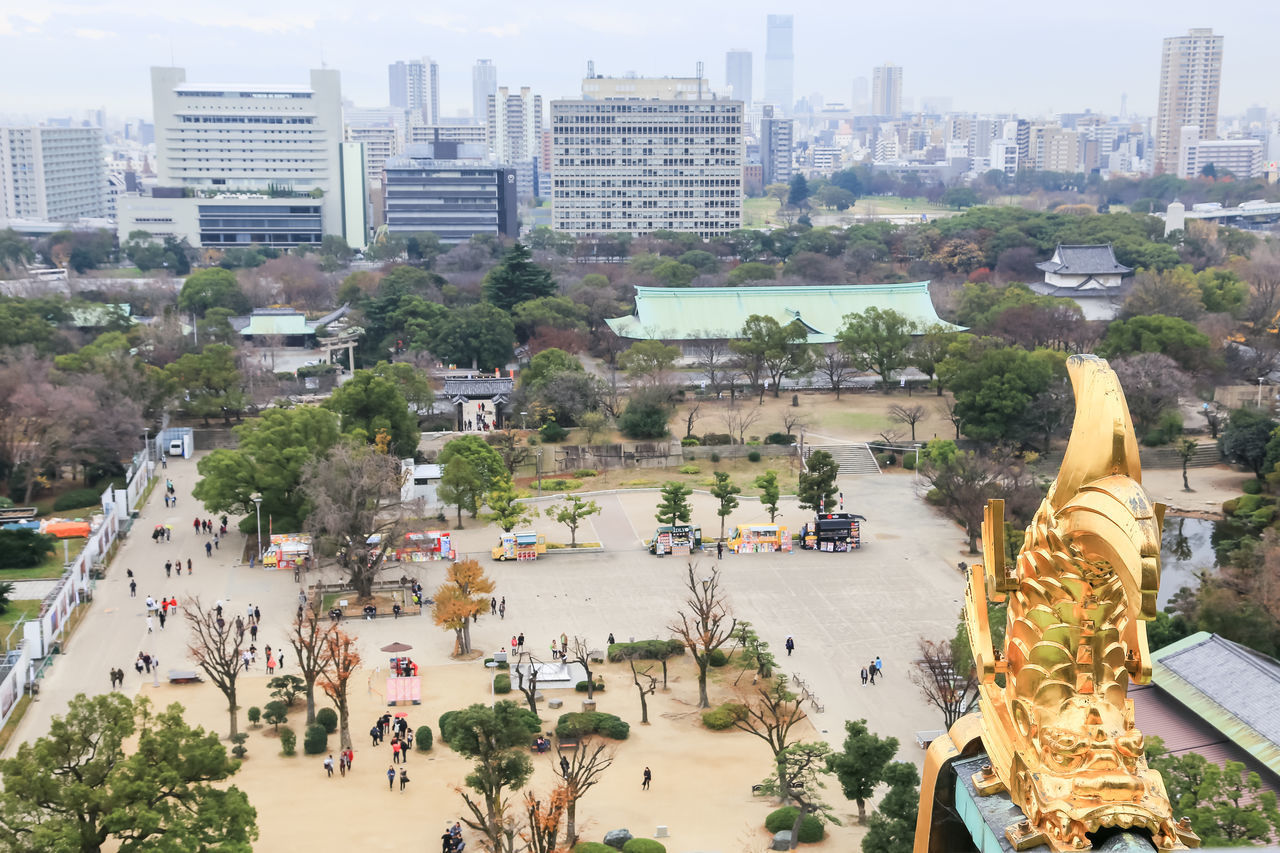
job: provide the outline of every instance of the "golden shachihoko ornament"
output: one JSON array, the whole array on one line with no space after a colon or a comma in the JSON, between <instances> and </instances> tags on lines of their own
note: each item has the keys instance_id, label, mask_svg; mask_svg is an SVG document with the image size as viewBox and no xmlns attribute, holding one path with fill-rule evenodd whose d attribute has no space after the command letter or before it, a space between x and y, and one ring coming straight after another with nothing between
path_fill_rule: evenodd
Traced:
<instances>
[{"instance_id":1,"label":"golden shachihoko ornament","mask_svg":"<svg viewBox=\"0 0 1280 853\"><path fill-rule=\"evenodd\" d=\"M1108 363L1094 356L1072 356L1066 363L1077 401L1073 429L1060 471L1028 529L1014 566L1005 559L1003 500L988 503L983 528L984 564L972 567L966 594L965 616L978 672L982 743L991 764L972 778L980 796L1005 790L1026 819L1006 828L1006 837L1017 850L1045 843L1056 852L1090 848L1089 834L1112 826L1141 831L1162 851L1200 844L1187 822L1174 819L1160 772L1149 768L1127 690L1130 681L1149 682L1152 671L1145 622L1155 617L1164 506L1151 501L1142 486L1138 447L1124 394ZM1008 601L1004 649L995 652L987 619L988 601Z\"/></svg>"}]
</instances>

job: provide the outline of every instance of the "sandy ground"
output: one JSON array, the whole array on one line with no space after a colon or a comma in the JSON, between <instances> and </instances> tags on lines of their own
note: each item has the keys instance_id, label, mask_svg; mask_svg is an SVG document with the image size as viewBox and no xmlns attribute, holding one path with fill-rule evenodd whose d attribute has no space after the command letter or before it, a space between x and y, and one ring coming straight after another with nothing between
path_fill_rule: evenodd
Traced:
<instances>
[{"instance_id":1,"label":"sandy ground","mask_svg":"<svg viewBox=\"0 0 1280 853\"><path fill-rule=\"evenodd\" d=\"M1251 473L1235 470L1225 465L1188 469L1188 479L1192 492L1183 491L1182 473L1180 469L1148 469L1143 472L1143 484L1153 498L1166 504L1171 512L1204 513L1221 513L1222 502L1242 495L1242 482L1254 478Z\"/></svg>"}]
</instances>

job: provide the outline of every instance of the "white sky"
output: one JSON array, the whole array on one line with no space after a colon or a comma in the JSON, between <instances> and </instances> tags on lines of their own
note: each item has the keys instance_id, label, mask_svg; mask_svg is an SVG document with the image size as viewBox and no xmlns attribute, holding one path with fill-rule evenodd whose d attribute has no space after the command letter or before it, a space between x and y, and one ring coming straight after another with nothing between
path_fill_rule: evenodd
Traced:
<instances>
[{"instance_id":1,"label":"white sky","mask_svg":"<svg viewBox=\"0 0 1280 853\"><path fill-rule=\"evenodd\" d=\"M699 59L714 87L724 83L724 52L732 47L753 50L756 98L763 96L766 13L795 15L795 95L820 92L827 101L849 102L852 80L886 61L904 66L904 94L918 106L923 97L951 96L955 110L1033 115L1062 111L1119 112L1121 93L1127 93L1129 113L1150 114L1155 107L1161 38L1208 26L1226 37L1221 112L1230 115L1253 105L1280 107L1280 75L1275 71L1274 48L1280 5L1272 0L1138 0L1079 0L1054 4L917 0L911 3L796 0L786 3L649 0L624 4L578 0L363 3L325 0L0 0L0 115L75 115L103 106L112 117L150 116L149 65L184 65L191 81L307 82L307 69L324 63L341 71L344 96L362 107L387 104L387 63L429 54L440 64L442 106L447 116L470 110L471 67L477 58L493 59L501 86L532 86L545 100L576 95L589 58L601 74L692 75Z\"/></svg>"}]
</instances>

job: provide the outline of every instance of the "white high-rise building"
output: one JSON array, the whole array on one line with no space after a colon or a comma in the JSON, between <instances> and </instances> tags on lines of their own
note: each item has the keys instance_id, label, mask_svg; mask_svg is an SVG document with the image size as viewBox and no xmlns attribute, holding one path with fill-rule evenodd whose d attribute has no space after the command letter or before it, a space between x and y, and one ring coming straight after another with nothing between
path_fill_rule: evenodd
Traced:
<instances>
[{"instance_id":1,"label":"white high-rise building","mask_svg":"<svg viewBox=\"0 0 1280 853\"><path fill-rule=\"evenodd\" d=\"M741 228L744 154L742 101L712 98L704 80L678 78L644 79L595 77L584 80L581 100L559 100L551 102L553 210L553 228L577 235L618 232L636 235L662 229L694 232L708 238Z\"/></svg>"},{"instance_id":2,"label":"white high-rise building","mask_svg":"<svg viewBox=\"0 0 1280 853\"><path fill-rule=\"evenodd\" d=\"M765 83L765 102L772 104L783 114L790 115L795 105L793 76L794 72L794 56L793 45L794 23L792 15L767 15L767 24Z\"/></svg>"},{"instance_id":3,"label":"white high-rise building","mask_svg":"<svg viewBox=\"0 0 1280 853\"><path fill-rule=\"evenodd\" d=\"M84 218L107 217L107 174L104 158L102 129L94 127L38 127L0 127L0 220L19 219L60 222L69 222Z\"/></svg>"},{"instance_id":4,"label":"white high-rise building","mask_svg":"<svg viewBox=\"0 0 1280 853\"><path fill-rule=\"evenodd\" d=\"M188 83L183 68L155 67L151 73L156 135L156 185L150 197L121 200L118 226L123 236L135 229L186 237L193 246L219 247L254 244L285 246L319 242L324 235L339 234L352 246L365 246L366 234L352 231L350 211L364 211L364 166L358 143L345 145L339 71L331 69L311 70L309 85ZM356 168L346 161L360 157Z\"/></svg>"},{"instance_id":5,"label":"white high-rise building","mask_svg":"<svg viewBox=\"0 0 1280 853\"><path fill-rule=\"evenodd\" d=\"M480 125L486 123L488 98L496 93L497 87L497 70L490 59L479 59L473 68L472 81L473 120Z\"/></svg>"},{"instance_id":6,"label":"white high-rise building","mask_svg":"<svg viewBox=\"0 0 1280 853\"><path fill-rule=\"evenodd\" d=\"M751 51L735 49L726 52L726 83L730 90L729 94L732 98L743 101L744 108L749 109L753 101L752 92L753 75L752 56Z\"/></svg>"},{"instance_id":7,"label":"white high-rise building","mask_svg":"<svg viewBox=\"0 0 1280 853\"><path fill-rule=\"evenodd\" d=\"M488 142L491 154L499 164L516 167L519 184L517 190L520 197L531 197L536 194L534 161L542 159L542 97L533 95L529 87L522 87L518 94L512 94L507 87L501 87L489 99L487 107Z\"/></svg>"},{"instance_id":8,"label":"white high-rise building","mask_svg":"<svg viewBox=\"0 0 1280 853\"><path fill-rule=\"evenodd\" d=\"M1155 171L1174 173L1185 158L1178 152L1183 127L1194 126L1200 128L1200 139L1209 140L1216 139L1224 37L1213 34L1212 29L1191 29L1186 36L1170 37L1163 40L1158 107L1155 128Z\"/></svg>"},{"instance_id":9,"label":"white high-rise building","mask_svg":"<svg viewBox=\"0 0 1280 853\"><path fill-rule=\"evenodd\" d=\"M405 109L418 116L424 124L437 124L440 116L439 97L439 68L437 62L425 56L422 60L398 61L388 66L390 104L394 107Z\"/></svg>"},{"instance_id":10,"label":"white high-rise building","mask_svg":"<svg viewBox=\"0 0 1280 853\"><path fill-rule=\"evenodd\" d=\"M902 95L903 73L902 67L887 63L873 70L871 113L877 116L896 118L902 115Z\"/></svg>"}]
</instances>

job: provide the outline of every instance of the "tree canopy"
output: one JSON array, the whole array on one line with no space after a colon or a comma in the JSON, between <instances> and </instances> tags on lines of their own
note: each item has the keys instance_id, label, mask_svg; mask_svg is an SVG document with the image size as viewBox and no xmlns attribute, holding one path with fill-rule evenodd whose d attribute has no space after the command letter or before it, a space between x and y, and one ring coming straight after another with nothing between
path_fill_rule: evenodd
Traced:
<instances>
[{"instance_id":1,"label":"tree canopy","mask_svg":"<svg viewBox=\"0 0 1280 853\"><path fill-rule=\"evenodd\" d=\"M557 289L549 271L533 262L531 252L527 246L517 240L498 265L489 271L484 280L482 288L486 301L505 311L509 311L518 303L553 295Z\"/></svg>"},{"instance_id":2,"label":"tree canopy","mask_svg":"<svg viewBox=\"0 0 1280 853\"><path fill-rule=\"evenodd\" d=\"M228 309L238 314L248 313L251 307L248 298L241 289L234 273L221 268L209 268L196 271L187 277L179 294L178 305L181 310L203 316L210 308L219 307Z\"/></svg>"},{"instance_id":3,"label":"tree canopy","mask_svg":"<svg viewBox=\"0 0 1280 853\"><path fill-rule=\"evenodd\" d=\"M340 414L343 432L371 444L379 443L379 434L385 434L389 439L389 448L401 458L413 456L420 439L416 417L409 410L407 401L400 389L398 381L369 370L357 370L348 381L339 386L324 405L327 409Z\"/></svg>"},{"instance_id":4,"label":"tree canopy","mask_svg":"<svg viewBox=\"0 0 1280 853\"><path fill-rule=\"evenodd\" d=\"M911 320L894 310L871 307L861 313L848 314L844 319L844 325L836 336L840 347L852 357L857 368L876 370L887 393L894 372L905 368L910 362L908 353L916 327Z\"/></svg>"}]
</instances>

